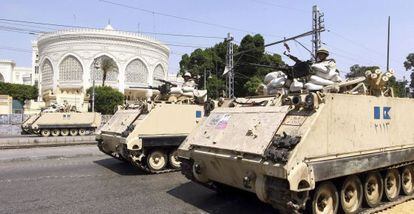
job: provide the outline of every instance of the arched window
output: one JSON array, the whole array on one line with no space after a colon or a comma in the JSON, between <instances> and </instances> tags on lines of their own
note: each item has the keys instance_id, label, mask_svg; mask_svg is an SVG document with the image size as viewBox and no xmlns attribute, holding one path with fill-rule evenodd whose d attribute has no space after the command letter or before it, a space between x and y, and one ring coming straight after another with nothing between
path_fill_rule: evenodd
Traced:
<instances>
[{"instance_id":1,"label":"arched window","mask_svg":"<svg viewBox=\"0 0 414 214\"><path fill-rule=\"evenodd\" d=\"M106 69L107 73L106 81L113 81L117 80L118 68L117 64L116 63L111 57L104 55L99 57L94 60L91 66L91 79L95 80L102 81L103 77L103 69Z\"/></svg>"},{"instance_id":2,"label":"arched window","mask_svg":"<svg viewBox=\"0 0 414 214\"><path fill-rule=\"evenodd\" d=\"M160 64L158 65L157 65L155 69L153 74L154 84L156 86L161 84L161 82L156 80L157 79L163 79L164 81L165 77L165 73L163 68Z\"/></svg>"},{"instance_id":3,"label":"arched window","mask_svg":"<svg viewBox=\"0 0 414 214\"><path fill-rule=\"evenodd\" d=\"M5 82L4 77L0 72L0 82Z\"/></svg>"},{"instance_id":4,"label":"arched window","mask_svg":"<svg viewBox=\"0 0 414 214\"><path fill-rule=\"evenodd\" d=\"M44 88L51 87L53 83L53 68L51 63L47 58L43 63L41 67L41 82L42 88Z\"/></svg>"},{"instance_id":5,"label":"arched window","mask_svg":"<svg viewBox=\"0 0 414 214\"><path fill-rule=\"evenodd\" d=\"M132 84L136 83L141 84L147 84L148 72L148 70L144 63L140 60L139 59L135 59L127 65L125 75L125 82L128 83Z\"/></svg>"},{"instance_id":6,"label":"arched window","mask_svg":"<svg viewBox=\"0 0 414 214\"><path fill-rule=\"evenodd\" d=\"M74 56L70 55L70 56L65 57L63 61L60 63L59 68L59 80L65 81L82 80L83 74L83 69L81 64L78 59L77 60Z\"/></svg>"}]
</instances>

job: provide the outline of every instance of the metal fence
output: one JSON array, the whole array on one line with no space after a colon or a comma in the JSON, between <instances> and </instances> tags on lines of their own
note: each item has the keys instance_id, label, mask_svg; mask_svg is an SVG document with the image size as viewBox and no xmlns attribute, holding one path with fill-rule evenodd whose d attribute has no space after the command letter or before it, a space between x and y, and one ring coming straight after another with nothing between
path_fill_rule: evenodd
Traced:
<instances>
[{"instance_id":1,"label":"metal fence","mask_svg":"<svg viewBox=\"0 0 414 214\"><path fill-rule=\"evenodd\" d=\"M27 119L30 115L24 114L0 114L0 125L11 125L20 124Z\"/></svg>"},{"instance_id":2,"label":"metal fence","mask_svg":"<svg viewBox=\"0 0 414 214\"><path fill-rule=\"evenodd\" d=\"M19 125L23 123L30 115L26 114L0 114L0 125ZM106 123L112 116L113 115L102 115L102 124Z\"/></svg>"}]
</instances>

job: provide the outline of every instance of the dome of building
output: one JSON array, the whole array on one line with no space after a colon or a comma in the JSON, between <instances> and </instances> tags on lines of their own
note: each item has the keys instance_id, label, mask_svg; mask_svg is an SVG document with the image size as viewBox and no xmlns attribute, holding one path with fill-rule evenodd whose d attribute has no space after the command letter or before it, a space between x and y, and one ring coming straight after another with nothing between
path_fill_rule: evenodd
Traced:
<instances>
[{"instance_id":1,"label":"dome of building","mask_svg":"<svg viewBox=\"0 0 414 214\"><path fill-rule=\"evenodd\" d=\"M115 88L126 95L127 99L135 99L147 93L141 89L150 86L156 86L160 84L156 79L166 79L168 68L169 48L157 40L141 34L115 30L109 23L104 29L93 29L83 28L62 30L41 35L34 46L35 70L39 71L39 93L46 104L54 102L59 103L67 102L84 111L88 109L89 98L85 96L86 90L92 86L94 81L97 86L102 85L104 73L106 73L105 85Z\"/></svg>"}]
</instances>

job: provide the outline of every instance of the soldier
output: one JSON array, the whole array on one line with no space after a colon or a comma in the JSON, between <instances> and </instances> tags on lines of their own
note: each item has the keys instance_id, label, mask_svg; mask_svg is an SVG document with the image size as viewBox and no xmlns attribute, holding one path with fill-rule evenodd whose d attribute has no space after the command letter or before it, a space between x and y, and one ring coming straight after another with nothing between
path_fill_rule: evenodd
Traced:
<instances>
[{"instance_id":1,"label":"soldier","mask_svg":"<svg viewBox=\"0 0 414 214\"><path fill-rule=\"evenodd\" d=\"M333 59L327 59L328 55L329 57L329 53L328 49L324 48L319 48L321 49L318 49L316 57L316 62L318 63L326 61L330 61L334 63L335 63L335 60Z\"/></svg>"},{"instance_id":2,"label":"soldier","mask_svg":"<svg viewBox=\"0 0 414 214\"><path fill-rule=\"evenodd\" d=\"M184 82L182 86L183 88L186 87L190 87L194 88L196 84L195 83L193 79L191 78L191 74L189 72L185 72L184 77L183 75L184 81Z\"/></svg>"},{"instance_id":3,"label":"soldier","mask_svg":"<svg viewBox=\"0 0 414 214\"><path fill-rule=\"evenodd\" d=\"M329 51L325 48L320 48L317 52L316 58L316 62L312 65L312 68L317 71L316 75L325 79L331 80L335 82L339 81L340 79L338 71L337 72L336 61L333 59L328 59L329 53Z\"/></svg>"}]
</instances>

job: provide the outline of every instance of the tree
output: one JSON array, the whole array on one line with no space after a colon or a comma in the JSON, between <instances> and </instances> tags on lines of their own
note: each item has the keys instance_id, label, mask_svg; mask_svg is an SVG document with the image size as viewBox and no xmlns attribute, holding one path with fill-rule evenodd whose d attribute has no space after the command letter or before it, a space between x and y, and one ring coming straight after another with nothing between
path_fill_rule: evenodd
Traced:
<instances>
[{"instance_id":1,"label":"tree","mask_svg":"<svg viewBox=\"0 0 414 214\"><path fill-rule=\"evenodd\" d=\"M204 84L204 75L209 75L206 77L207 81L206 85L208 92L208 96L214 99L219 97L222 95L222 91L225 90L225 77L221 75L224 70L225 65L225 61L227 42L220 42L212 47L204 49L198 49L194 50L191 54L184 54L180 62L180 70L179 74L183 75L187 71L191 73L194 79L201 88Z\"/></svg>"},{"instance_id":2,"label":"tree","mask_svg":"<svg viewBox=\"0 0 414 214\"><path fill-rule=\"evenodd\" d=\"M274 66L284 64L279 54L271 54L265 53L264 40L260 34L253 35L247 35L242 39L240 46L234 45L234 56L235 88L235 95L238 96L254 95L257 87L262 81L266 74L274 70L275 69L257 66L257 64L263 65ZM204 71L210 71L212 78L208 79L207 84L207 89L212 98L217 98L225 88L225 76L222 76L225 66L227 47L227 42L223 41L210 48L204 49L195 49L190 55L186 54L182 56L180 63L180 72L182 75L185 71L189 71L194 77L199 75L198 84L200 86L204 85ZM209 84L210 80L214 83ZM210 93L211 89L215 92Z\"/></svg>"},{"instance_id":3,"label":"tree","mask_svg":"<svg viewBox=\"0 0 414 214\"><path fill-rule=\"evenodd\" d=\"M213 76L207 81L207 89L208 97L215 99L216 99L222 96L224 94L221 92L225 91L225 81L215 75L211 75Z\"/></svg>"},{"instance_id":4,"label":"tree","mask_svg":"<svg viewBox=\"0 0 414 214\"><path fill-rule=\"evenodd\" d=\"M407 71L412 71L412 73L410 75L410 83L409 87L412 89L414 89L414 53L410 53L406 58L406 61L404 63L404 67L405 67Z\"/></svg>"},{"instance_id":5,"label":"tree","mask_svg":"<svg viewBox=\"0 0 414 214\"><path fill-rule=\"evenodd\" d=\"M115 112L116 108L118 105L122 105L124 102L124 95L120 92L119 91L108 86L104 86L100 87L95 87L95 110L103 114L112 114ZM87 89L87 93L91 98L92 96L92 88Z\"/></svg>"},{"instance_id":6,"label":"tree","mask_svg":"<svg viewBox=\"0 0 414 214\"><path fill-rule=\"evenodd\" d=\"M19 84L15 84L9 83L0 82L0 94L5 94L10 96L19 101L23 103L27 100L36 99L38 96L38 88L35 86Z\"/></svg>"},{"instance_id":7,"label":"tree","mask_svg":"<svg viewBox=\"0 0 414 214\"><path fill-rule=\"evenodd\" d=\"M405 81L398 81L394 76L389 79L388 85L393 88L394 96L399 97L405 97L407 96L406 91L406 86L408 82L409 81L403 80Z\"/></svg>"},{"instance_id":8,"label":"tree","mask_svg":"<svg viewBox=\"0 0 414 214\"><path fill-rule=\"evenodd\" d=\"M379 69L379 66L361 66L357 64L354 65L350 67L350 72L346 74L346 78L350 78L361 77L361 76L365 77L365 72L368 70L375 71L373 70Z\"/></svg>"},{"instance_id":9,"label":"tree","mask_svg":"<svg viewBox=\"0 0 414 214\"><path fill-rule=\"evenodd\" d=\"M100 69L101 69L103 73L102 82L102 86L105 86L105 82L107 78L108 72L112 71L113 72L117 70L117 66L113 59L109 57L105 56L102 56L100 60Z\"/></svg>"},{"instance_id":10,"label":"tree","mask_svg":"<svg viewBox=\"0 0 414 214\"><path fill-rule=\"evenodd\" d=\"M399 97L404 97L406 96L405 87L407 83L407 81L401 81L397 80L394 76L390 78L388 82L388 86L393 88L394 94L394 96ZM379 66L361 66L357 64L350 67L350 72L346 74L347 79L348 78L361 77L361 76L365 77L365 73L368 69L369 70L373 71L377 69L380 69Z\"/></svg>"}]
</instances>

